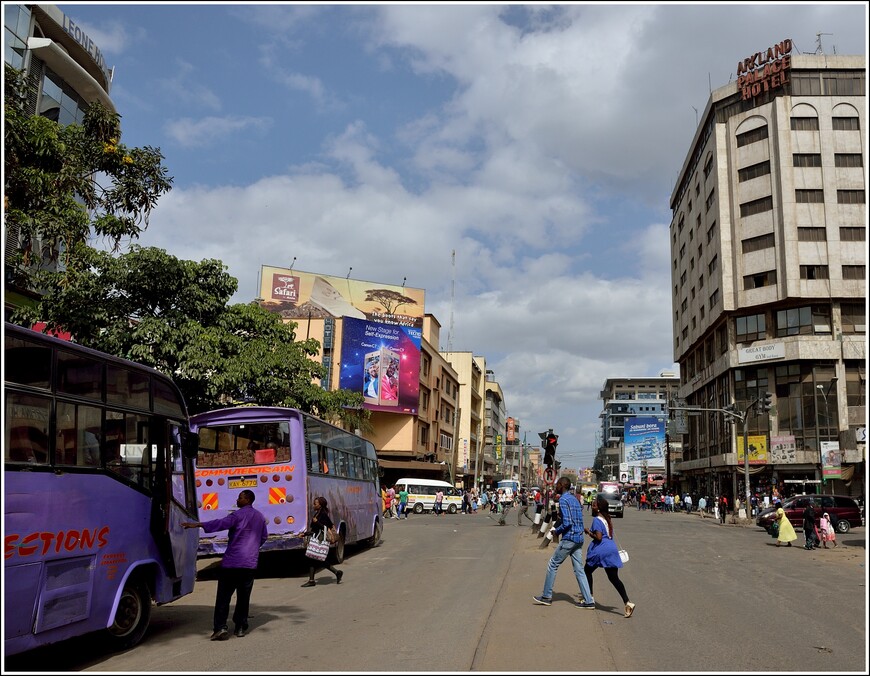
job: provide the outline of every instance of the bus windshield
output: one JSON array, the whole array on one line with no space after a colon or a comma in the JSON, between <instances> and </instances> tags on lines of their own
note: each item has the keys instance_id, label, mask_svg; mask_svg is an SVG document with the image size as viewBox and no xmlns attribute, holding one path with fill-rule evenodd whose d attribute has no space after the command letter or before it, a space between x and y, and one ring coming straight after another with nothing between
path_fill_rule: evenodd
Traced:
<instances>
[{"instance_id":1,"label":"bus windshield","mask_svg":"<svg viewBox=\"0 0 870 676\"><path fill-rule=\"evenodd\" d=\"M236 407L205 412L191 417L192 429L198 433L199 445L196 461L197 500L207 520L222 518L235 508L239 490L248 489L255 493L255 507L266 515L269 535L262 551L298 549L303 548L303 537L308 525L309 509L314 497L325 497L340 537L336 547L336 559L344 559L344 545L360 542L376 545L382 533L382 514L376 453L372 444L363 438L295 409L276 407ZM204 557L223 553L228 543L227 532L200 535L198 555Z\"/></svg>"},{"instance_id":2,"label":"bus windshield","mask_svg":"<svg viewBox=\"0 0 870 676\"><path fill-rule=\"evenodd\" d=\"M152 602L167 603L193 591L196 571L196 533L184 529L180 523L197 519L193 461L183 450L188 434L188 419L182 396L171 380L155 370L7 323L4 330L5 395L4 444L5 601L7 610L4 627L5 653L10 655L102 629L112 649L128 649L141 640L149 624Z\"/></svg>"}]
</instances>

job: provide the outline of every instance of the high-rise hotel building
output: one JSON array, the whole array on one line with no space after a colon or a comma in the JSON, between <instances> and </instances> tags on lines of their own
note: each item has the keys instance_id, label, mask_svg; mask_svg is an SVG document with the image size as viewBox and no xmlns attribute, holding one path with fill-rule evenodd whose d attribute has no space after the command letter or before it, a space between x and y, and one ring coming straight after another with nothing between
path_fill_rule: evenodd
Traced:
<instances>
[{"instance_id":1,"label":"high-rise hotel building","mask_svg":"<svg viewBox=\"0 0 870 676\"><path fill-rule=\"evenodd\" d=\"M717 410L733 404L748 415L750 490L769 495L774 487L786 494L805 492L864 494L866 419L866 155L867 133L865 56L796 54L789 39L738 61L737 78L712 92L669 201L674 215L670 224L674 358L680 365L680 406ZM688 490L741 498L745 495L742 423L733 424L720 412L705 410L690 416L679 469ZM763 413L751 405L770 391L773 408Z\"/></svg>"}]
</instances>

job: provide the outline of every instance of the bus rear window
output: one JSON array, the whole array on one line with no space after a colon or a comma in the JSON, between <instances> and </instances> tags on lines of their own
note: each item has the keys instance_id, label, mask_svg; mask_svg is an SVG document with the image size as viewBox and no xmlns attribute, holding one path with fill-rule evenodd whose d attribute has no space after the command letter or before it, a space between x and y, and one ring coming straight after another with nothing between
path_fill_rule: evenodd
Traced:
<instances>
[{"instance_id":1,"label":"bus rear window","mask_svg":"<svg viewBox=\"0 0 870 676\"><path fill-rule=\"evenodd\" d=\"M197 458L197 467L204 468L246 466L290 461L291 457L289 431L289 424L285 422L205 427L199 429L200 448Z\"/></svg>"}]
</instances>

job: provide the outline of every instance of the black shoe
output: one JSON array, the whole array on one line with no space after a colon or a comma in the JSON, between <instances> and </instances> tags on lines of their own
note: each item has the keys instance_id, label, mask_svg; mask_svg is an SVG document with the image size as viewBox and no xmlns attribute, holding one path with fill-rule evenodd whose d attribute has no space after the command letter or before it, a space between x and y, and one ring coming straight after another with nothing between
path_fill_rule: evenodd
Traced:
<instances>
[{"instance_id":1,"label":"black shoe","mask_svg":"<svg viewBox=\"0 0 870 676\"><path fill-rule=\"evenodd\" d=\"M229 639L229 634L226 628L214 631L209 640L216 641L225 641Z\"/></svg>"},{"instance_id":2,"label":"black shoe","mask_svg":"<svg viewBox=\"0 0 870 676\"><path fill-rule=\"evenodd\" d=\"M316 582L313 580L308 580L307 582L301 585L301 587L305 588L306 587L311 587L316 586Z\"/></svg>"},{"instance_id":3,"label":"black shoe","mask_svg":"<svg viewBox=\"0 0 870 676\"><path fill-rule=\"evenodd\" d=\"M340 584L342 580L343 575L343 571L340 571L340 570L336 572L337 584Z\"/></svg>"},{"instance_id":4,"label":"black shoe","mask_svg":"<svg viewBox=\"0 0 870 676\"><path fill-rule=\"evenodd\" d=\"M235 628L234 632L234 636L240 638L245 637L248 631L248 625L243 625Z\"/></svg>"}]
</instances>

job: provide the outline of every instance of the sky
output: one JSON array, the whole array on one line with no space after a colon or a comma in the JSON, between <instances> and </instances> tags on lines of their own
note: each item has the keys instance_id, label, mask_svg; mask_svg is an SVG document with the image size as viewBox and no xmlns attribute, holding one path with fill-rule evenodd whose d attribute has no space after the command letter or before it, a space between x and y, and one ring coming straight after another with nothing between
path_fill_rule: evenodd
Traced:
<instances>
[{"instance_id":1,"label":"sky","mask_svg":"<svg viewBox=\"0 0 870 676\"><path fill-rule=\"evenodd\" d=\"M711 4L284 4L58 4L96 42L114 73L111 96L122 118L122 143L161 148L173 190L161 199L139 244L159 247L184 260L220 259L240 284L232 303L255 299L261 264L426 290L426 309L442 324L439 348L484 356L503 392L508 416L516 418L529 444L550 427L560 436L556 456L567 469L592 466L600 427L601 389L608 378L656 376L662 371L678 372L673 353L669 236L670 195L711 92L735 79L738 61L790 37L797 53L867 54L867 3Z\"/></svg>"}]
</instances>

